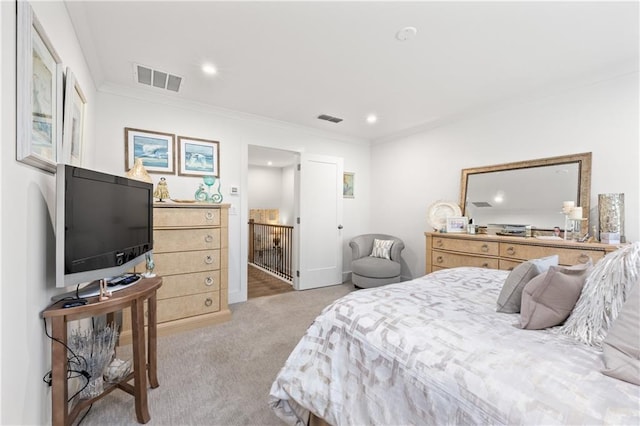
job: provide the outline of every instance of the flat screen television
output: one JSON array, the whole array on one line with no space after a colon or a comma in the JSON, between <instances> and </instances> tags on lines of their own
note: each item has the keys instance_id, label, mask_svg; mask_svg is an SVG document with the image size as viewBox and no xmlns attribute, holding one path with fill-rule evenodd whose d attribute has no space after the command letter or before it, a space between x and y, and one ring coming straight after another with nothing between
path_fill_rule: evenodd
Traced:
<instances>
[{"instance_id":1,"label":"flat screen television","mask_svg":"<svg viewBox=\"0 0 640 426\"><path fill-rule=\"evenodd\" d=\"M129 271L137 264L145 260L145 254L153 249L153 185L136 180L64 164L59 164L57 168L56 183L56 287L66 287L122 275Z\"/></svg>"}]
</instances>

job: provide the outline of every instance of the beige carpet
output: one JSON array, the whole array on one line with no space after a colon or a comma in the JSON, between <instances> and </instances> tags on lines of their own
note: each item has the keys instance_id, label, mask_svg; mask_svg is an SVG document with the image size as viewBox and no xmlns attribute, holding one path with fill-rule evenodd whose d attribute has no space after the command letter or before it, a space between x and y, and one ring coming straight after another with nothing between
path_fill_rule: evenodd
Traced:
<instances>
[{"instance_id":1,"label":"beige carpet","mask_svg":"<svg viewBox=\"0 0 640 426\"><path fill-rule=\"evenodd\" d=\"M159 388L149 390L150 425L283 425L268 406L268 395L272 382L291 351L312 321L327 304L353 290L351 282L340 285L312 290L291 292L278 295L256 298L244 303L232 305L233 319L228 323L159 338L158 351ZM95 404L81 425L135 425L136 421L133 398L120 390L116 390ZM118 357L129 358L122 350Z\"/></svg>"}]
</instances>

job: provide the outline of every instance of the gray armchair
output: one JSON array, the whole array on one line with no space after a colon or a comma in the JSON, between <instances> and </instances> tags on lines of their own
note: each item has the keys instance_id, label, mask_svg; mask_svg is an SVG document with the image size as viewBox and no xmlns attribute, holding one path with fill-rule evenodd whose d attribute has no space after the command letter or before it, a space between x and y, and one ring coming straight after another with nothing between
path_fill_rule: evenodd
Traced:
<instances>
[{"instance_id":1,"label":"gray armchair","mask_svg":"<svg viewBox=\"0 0 640 426\"><path fill-rule=\"evenodd\" d=\"M367 288L380 286L392 283L400 282L401 268L401 252L404 248L404 242L396 237L384 234L365 234L353 238L349 244L352 250L352 260L351 264L352 274L352 281L355 286L359 288ZM370 256L373 248L374 239L387 240L393 240L394 242L390 250L390 259L379 258Z\"/></svg>"}]
</instances>

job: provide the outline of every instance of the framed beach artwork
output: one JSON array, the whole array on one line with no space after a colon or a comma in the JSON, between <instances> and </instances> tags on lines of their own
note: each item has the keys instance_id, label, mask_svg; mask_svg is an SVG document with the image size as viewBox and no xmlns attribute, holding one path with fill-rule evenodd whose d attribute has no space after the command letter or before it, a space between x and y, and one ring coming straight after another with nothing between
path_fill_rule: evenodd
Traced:
<instances>
[{"instance_id":1,"label":"framed beach artwork","mask_svg":"<svg viewBox=\"0 0 640 426\"><path fill-rule=\"evenodd\" d=\"M67 68L65 80L64 112L63 127L63 142L62 146L63 158L64 163L78 166L82 165L83 136L85 109L86 99L71 69Z\"/></svg>"},{"instance_id":2,"label":"framed beach artwork","mask_svg":"<svg viewBox=\"0 0 640 426\"><path fill-rule=\"evenodd\" d=\"M134 164L136 159L141 159L145 168L149 173L168 174L175 174L175 135L166 133L130 128L125 128L125 170L129 170Z\"/></svg>"},{"instance_id":3,"label":"framed beach artwork","mask_svg":"<svg viewBox=\"0 0 640 426\"><path fill-rule=\"evenodd\" d=\"M17 132L16 160L26 163L55 174L62 144L63 92L63 68L61 60L56 52L28 2L21 1L17 3Z\"/></svg>"},{"instance_id":4,"label":"framed beach artwork","mask_svg":"<svg viewBox=\"0 0 640 426\"><path fill-rule=\"evenodd\" d=\"M348 172L344 172L343 175L343 197L346 198L354 198L354 183L355 173Z\"/></svg>"},{"instance_id":5,"label":"framed beach artwork","mask_svg":"<svg viewBox=\"0 0 640 426\"><path fill-rule=\"evenodd\" d=\"M217 141L178 136L179 153L178 168L178 175L185 176L214 176L219 177L219 163L220 159L219 150L219 142Z\"/></svg>"}]
</instances>

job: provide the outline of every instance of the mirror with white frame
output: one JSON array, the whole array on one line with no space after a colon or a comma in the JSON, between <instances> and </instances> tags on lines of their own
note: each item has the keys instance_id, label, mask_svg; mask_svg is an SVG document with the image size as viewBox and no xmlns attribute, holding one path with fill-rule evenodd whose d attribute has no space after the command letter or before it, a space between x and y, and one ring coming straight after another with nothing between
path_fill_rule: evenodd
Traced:
<instances>
[{"instance_id":1,"label":"mirror with white frame","mask_svg":"<svg viewBox=\"0 0 640 426\"><path fill-rule=\"evenodd\" d=\"M460 205L463 211L463 215L473 219L473 223L479 226L486 226L491 224L514 225L529 225L538 230L551 230L555 227L564 228L565 217L562 211L563 202L570 201L581 207L585 218L589 215L591 165L591 153L570 155L466 169L462 170ZM586 219L582 224L582 231L586 232L588 225Z\"/></svg>"}]
</instances>

